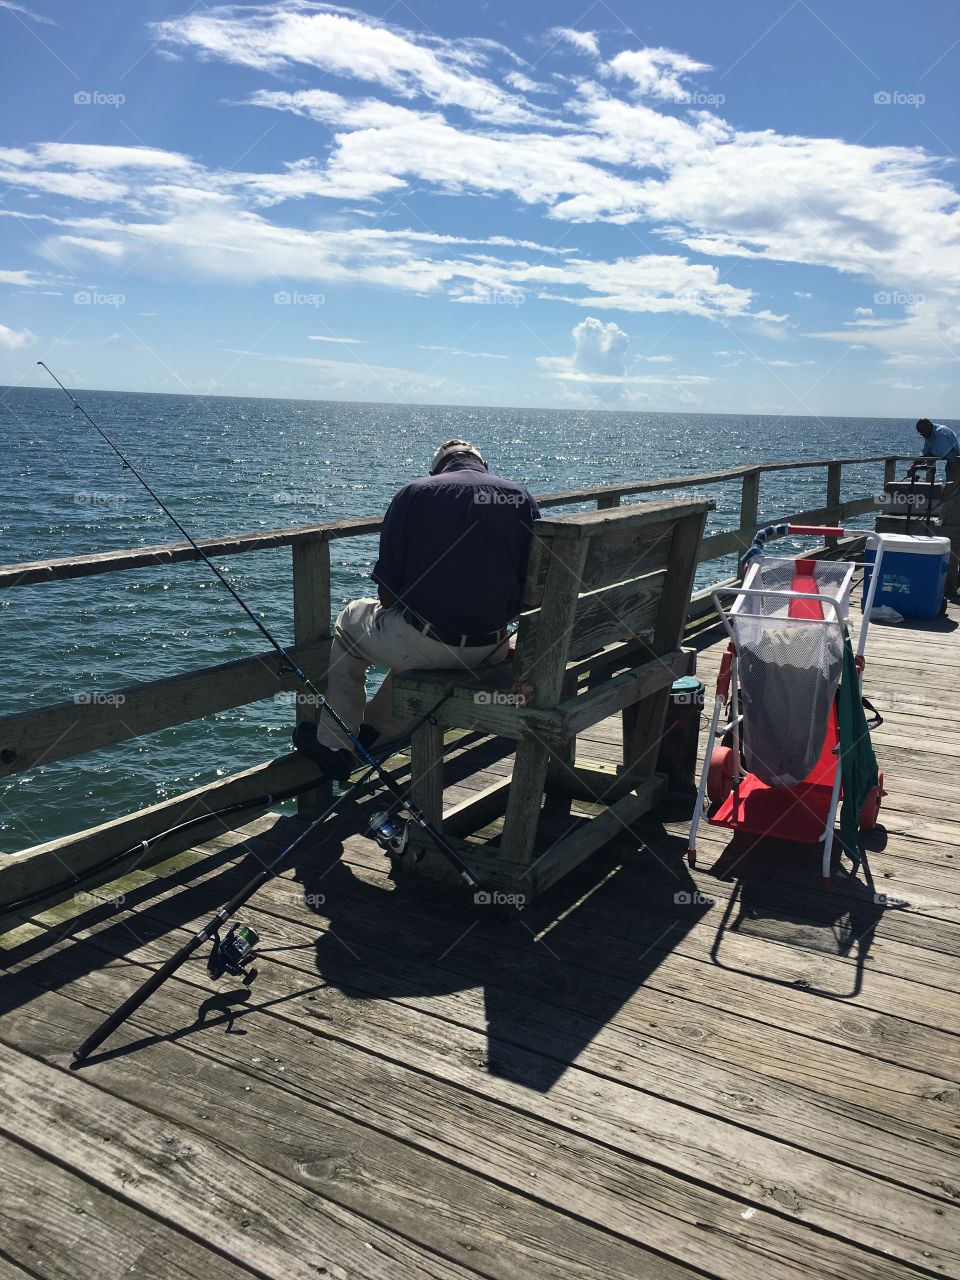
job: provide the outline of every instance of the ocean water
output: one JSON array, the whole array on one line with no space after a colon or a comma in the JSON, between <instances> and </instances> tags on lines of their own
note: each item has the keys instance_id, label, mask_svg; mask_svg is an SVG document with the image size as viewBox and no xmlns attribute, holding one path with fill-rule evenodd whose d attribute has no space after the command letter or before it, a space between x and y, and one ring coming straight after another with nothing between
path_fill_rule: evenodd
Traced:
<instances>
[{"instance_id":1,"label":"ocean water","mask_svg":"<svg viewBox=\"0 0 960 1280\"><path fill-rule=\"evenodd\" d=\"M350 518L381 512L400 483L425 470L437 442L459 435L478 443L493 469L543 494L583 486L712 470L756 461L911 453L917 440L912 421L543 411L90 392L78 397L196 538ZM261 652L266 645L233 600L201 563L145 569L0 591L0 717ZM6 564L182 540L172 526L61 391L0 388L3 466L0 472L0 563ZM107 820L271 758L287 749L293 716L291 695L281 696L0 781L0 851L8 853ZM291 555L286 549L223 558L218 563L282 643L292 641ZM761 518L771 518L823 504L824 470L768 475L761 484ZM376 538L338 540L332 546L334 606L371 592L369 574L376 557ZM714 532L736 524L739 483L699 490L718 502L709 527ZM881 489L882 464L844 469L843 497L863 496ZM724 576L731 568L717 561L701 570L700 585Z\"/></svg>"}]
</instances>

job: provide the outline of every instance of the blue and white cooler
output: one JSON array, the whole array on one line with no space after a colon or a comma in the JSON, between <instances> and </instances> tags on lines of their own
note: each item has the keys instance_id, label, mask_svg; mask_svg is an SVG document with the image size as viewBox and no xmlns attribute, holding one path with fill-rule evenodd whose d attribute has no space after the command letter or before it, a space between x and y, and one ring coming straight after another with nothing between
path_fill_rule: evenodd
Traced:
<instances>
[{"instance_id":1,"label":"blue and white cooler","mask_svg":"<svg viewBox=\"0 0 960 1280\"><path fill-rule=\"evenodd\" d=\"M906 617L928 620L941 612L951 549L950 539L943 537L933 537L902 534L885 534L880 578L874 600L874 607L887 605ZM876 553L873 548L866 550L862 608L865 604Z\"/></svg>"}]
</instances>

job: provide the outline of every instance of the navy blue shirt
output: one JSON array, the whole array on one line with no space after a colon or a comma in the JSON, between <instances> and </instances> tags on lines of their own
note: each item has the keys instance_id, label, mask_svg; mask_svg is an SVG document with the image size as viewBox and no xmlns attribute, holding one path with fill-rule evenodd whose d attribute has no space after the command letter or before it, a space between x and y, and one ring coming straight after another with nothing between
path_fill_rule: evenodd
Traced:
<instances>
[{"instance_id":1,"label":"navy blue shirt","mask_svg":"<svg viewBox=\"0 0 960 1280\"><path fill-rule=\"evenodd\" d=\"M439 631L453 635L483 634L499 629L520 613L534 520L540 515L533 497L519 484L491 475L478 461L468 456L453 460L439 475L418 478L402 487L391 500L381 528L379 557L372 574L375 581Z\"/></svg>"}]
</instances>

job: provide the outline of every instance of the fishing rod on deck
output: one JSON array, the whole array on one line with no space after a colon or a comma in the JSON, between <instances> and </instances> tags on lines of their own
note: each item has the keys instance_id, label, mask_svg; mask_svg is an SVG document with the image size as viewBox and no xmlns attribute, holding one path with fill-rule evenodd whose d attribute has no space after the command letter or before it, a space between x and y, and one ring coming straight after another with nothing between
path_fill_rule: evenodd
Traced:
<instances>
[{"instance_id":1,"label":"fishing rod on deck","mask_svg":"<svg viewBox=\"0 0 960 1280\"><path fill-rule=\"evenodd\" d=\"M325 710L366 768L365 773L246 886L220 912L92 1034L74 1054L75 1065L80 1063L171 975L204 942L214 938L214 951L210 963L211 973L219 977L224 972L243 973L252 951L248 929L245 933L234 927L220 943L217 929L277 871L273 869L345 800L375 776L393 798L385 813L377 814L381 824L371 831L388 853L401 857L406 844L395 816L402 809L413 824L420 828L468 886L475 891L482 887L479 879L445 837L412 800L382 763L350 728L312 680L250 608L240 594L116 444L43 361L37 361L67 397L161 509L200 558L222 584L282 660L278 675L289 669L312 695L320 715ZM452 695L449 689L409 732L431 719L441 704Z\"/></svg>"}]
</instances>

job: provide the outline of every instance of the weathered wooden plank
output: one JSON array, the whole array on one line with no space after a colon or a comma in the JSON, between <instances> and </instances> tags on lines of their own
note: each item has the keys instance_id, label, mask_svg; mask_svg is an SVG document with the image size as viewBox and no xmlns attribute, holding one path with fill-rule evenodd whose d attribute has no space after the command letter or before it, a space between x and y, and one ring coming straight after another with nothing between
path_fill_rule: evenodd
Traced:
<instances>
[{"instance_id":1,"label":"weathered wooden plank","mask_svg":"<svg viewBox=\"0 0 960 1280\"><path fill-rule=\"evenodd\" d=\"M644 632L651 631L656 620L667 576L665 570L626 582L619 582L579 596L570 630L569 659L575 660L602 649L612 643L636 639Z\"/></svg>"},{"instance_id":2,"label":"weathered wooden plank","mask_svg":"<svg viewBox=\"0 0 960 1280\"><path fill-rule=\"evenodd\" d=\"M949 1038L936 1037L922 1050L928 1054L922 1066L907 1068L871 1055L860 1028L851 1038L847 1011L841 1008L826 1021L819 1001L803 991L730 979L728 995L724 996L724 978L712 965L686 968L686 976L659 989L663 966L657 963L638 990L625 956L596 964L593 957L606 957L606 945L599 934L574 956L566 943L580 932L568 918L560 935L553 929L551 947L560 946L563 954L548 952L554 962L532 963L526 936L499 939L494 966L486 940L467 938L444 957L443 964L461 969L469 980L488 987L501 984L530 999L542 999L595 1015L599 1001L616 1009L616 1027L640 1037L639 1052L652 1034L741 1070L745 1062L780 1079L796 1082L814 1096L835 1097L938 1133L957 1133L956 1092L929 1069L943 1060ZM341 890L349 900L349 911L364 945L391 949L389 916L385 919L346 881ZM385 876L366 842L348 840L344 855L354 875L368 885L383 884ZM431 924L455 925L430 902L417 902L412 936L419 938ZM289 901L268 885L261 903L263 911L287 921L290 916ZM883 1018L876 1042L904 1039L897 1017ZM637 896L619 892L617 900L632 920ZM574 968L587 957L591 976L574 977ZM684 1076L675 1081L680 1096L690 1101ZM914 1024L905 1031L923 1041L923 1029ZM430 961L419 972L430 982ZM950 1137L944 1149L957 1152ZM741 989L753 999L737 999ZM265 921L267 933L276 927ZM781 1003L791 1007L778 1013Z\"/></svg>"},{"instance_id":3,"label":"weathered wooden plank","mask_svg":"<svg viewBox=\"0 0 960 1280\"><path fill-rule=\"evenodd\" d=\"M85 1275L103 1280L123 1280L133 1274L146 1280L170 1280L171 1275L186 1280L249 1280L250 1271L111 1195L31 1149L0 1136L0 1160L3 1170L3 1250L32 1271L20 1275L41 1273L44 1280L74 1280ZM0 1277L13 1274L0 1261Z\"/></svg>"},{"instance_id":4,"label":"weathered wooden plank","mask_svg":"<svg viewBox=\"0 0 960 1280\"><path fill-rule=\"evenodd\" d=\"M283 672L281 656L270 651L252 657L111 691L95 690L76 695L74 700L6 717L0 720L0 777L21 773L44 764L86 753L300 687L298 679L288 670ZM312 677L325 669L329 654L328 642L294 646L290 653Z\"/></svg>"},{"instance_id":5,"label":"weathered wooden plank","mask_svg":"<svg viewBox=\"0 0 960 1280\"><path fill-rule=\"evenodd\" d=\"M128 1098L161 1114L167 1127L221 1147L221 1164L237 1173L252 1164L289 1189L290 1197L314 1196L320 1210L334 1210L355 1224L351 1251L333 1274L348 1277L365 1251L370 1259L356 1274L407 1275L399 1251L409 1254L416 1274L465 1279L478 1273L502 1280L537 1274L553 1280L588 1270L606 1280L631 1280L651 1262L654 1275L676 1280L687 1275L686 1269L652 1259L651 1251L504 1187L422 1149L411 1148L409 1125L401 1140L371 1125L371 1103L379 1091L368 1095L358 1120L347 1113L357 1106L332 1108L319 1102L307 1083L311 1073L323 1073L327 1040L286 1035L276 1019L244 1018L244 1052L261 1062L234 1064L222 1051L222 1033L206 1037L211 1044L205 1053L193 1050L204 1034L199 1029L187 1044L154 1044L148 1054L84 1070L115 1103L128 1107ZM35 1001L37 1014L44 1007L61 1037L83 1024L84 1007L60 996ZM18 1013L16 1023L45 1058L57 1058L56 1035L45 1031L30 1004ZM293 1094L286 1079L288 1069L307 1087ZM231 1123L225 1126L218 1114L229 1098ZM146 1013L136 1021L152 1030L158 1024ZM306 1242L293 1257L304 1260L312 1250ZM193 995L179 983L169 989L183 997ZM282 1072L275 1069L279 1050L284 1056ZM294 1217L288 1228L308 1228ZM176 1090L164 1085L176 1078Z\"/></svg>"},{"instance_id":6,"label":"weathered wooden plank","mask_svg":"<svg viewBox=\"0 0 960 1280\"><path fill-rule=\"evenodd\" d=\"M215 1240L220 1251L238 1264L279 1280L314 1280L321 1266L332 1276L343 1276L345 1267L359 1276L395 1280L398 1266L419 1277L450 1275L443 1263L368 1220L361 1219L312 1189L301 1188L258 1165L257 1159L242 1162L242 1177L224 1162L222 1149L183 1125L172 1135L168 1123L116 1096L104 1108L104 1093L75 1076L17 1051L0 1042L0 1063L7 1086L6 1102L0 1117L0 1132L34 1146L38 1132L55 1137L57 1161L108 1192L199 1239ZM174 1090L157 1082L152 1100L159 1104L185 1091L191 1077L184 1075Z\"/></svg>"},{"instance_id":7,"label":"weathered wooden plank","mask_svg":"<svg viewBox=\"0 0 960 1280\"><path fill-rule=\"evenodd\" d=\"M580 1214L604 1212L615 1215L606 1225L618 1230L623 1205L633 1214L632 1236L647 1240L655 1227L639 1206L637 1180L620 1184L603 1179L611 1200L594 1202L585 1188L595 1180L587 1175L597 1157L596 1151L571 1135L583 1132L609 1146L653 1161L644 1168L642 1185L666 1206L670 1172L662 1195L655 1189L665 1181L661 1170L665 1153L680 1166L699 1159L697 1185L674 1183L675 1209L682 1222L700 1212L699 1222L711 1220L716 1193L704 1189L702 1183L718 1187L737 1185L736 1193L754 1204L761 1221L769 1206L782 1218L772 1231L750 1230L716 1253L709 1274L728 1275L737 1258L770 1248L763 1241L776 1240L767 1261L779 1268L783 1257L790 1259L790 1270L772 1274L880 1276L897 1274L894 1260L862 1255L845 1243L821 1241L816 1260L795 1253L801 1221L813 1224L822 1218L835 1238L840 1221L850 1240L900 1256L933 1246L937 1258L945 1258L944 1243L950 1240L950 1221L941 1221L944 1210L906 1191L865 1176L858 1169L817 1161L789 1146L781 1150L790 1170L784 1185L768 1163L776 1146L738 1127L727 1135L738 1143L736 1159L714 1144L726 1127L697 1111L698 1147L679 1137L692 1124L687 1111L681 1107L669 1132L661 1129L672 1110L648 1095L639 1109L636 1094L623 1083L643 1060L642 1043L628 1066L626 1057L608 1066L611 1079L593 1072L568 1071L549 1092L517 1088L511 1079L533 1079L534 1063L521 1064L525 1054L500 1044L494 1047L500 1069L497 1074L476 1073L472 1060L484 1051L475 1034L463 1029L462 995L444 1000L452 1015L438 1020L432 1035L428 1020L382 1001L367 1010L374 1016L344 1017L338 1011L357 1004L327 988L323 1004L312 1013L305 1004L293 1005L288 998L291 984L305 994L316 990L314 975L306 970L299 981L283 959L285 977L275 981L268 976L273 963L266 961L269 1019L316 1027L327 1037L324 1062L330 1062L330 1079L303 1056L302 1039L291 1040L281 1032L260 1034L258 1014L243 1020L254 1040L245 1042L255 1061L262 1045L272 1057L283 1054L284 1068L282 1078L260 1068L254 1073L315 1098L318 1087L338 1109L357 1104L369 1114L371 1096L378 1096L377 1086L363 1083L361 1063L348 1058L341 1069L332 1040L350 1041L397 1061L411 1061L417 1070L450 1082L459 1082L494 1099L523 1099L523 1111L552 1118L567 1130L554 1148L564 1150L580 1187ZM432 1143L440 1125L441 1140L460 1144L458 1161L472 1165L486 1156L499 1129L523 1134L523 1150L536 1149L530 1119L518 1114L509 1129L484 1107L453 1111L445 1131L436 1106L432 1123L422 1115L414 1082L410 1114L400 1105L385 1110L415 1124L407 1130L414 1141ZM531 1038L529 1027L543 1044L563 1033L563 1023L542 1024L531 1002L522 1000L516 1019L517 1034ZM556 1156L537 1166L548 1185L540 1189L550 1204L567 1202L571 1191L563 1185L563 1163ZM696 1247L692 1240L702 1233L678 1230L676 1223L652 1237L671 1253ZM482 999L469 1001L469 1023L486 1035ZM284 929L285 948L277 957L295 957L301 949L293 944L298 931ZM385 1083L381 1086L401 1104L406 1098L405 1088ZM38 1010L34 1025L41 1036L51 1034ZM387 968L370 974L374 982L390 982ZM150 1081L137 1082L135 1064L130 1062L130 1074L146 1093ZM413 968L417 976L430 971L414 960ZM512 1161L500 1156L501 1169L510 1169ZM567 1060L571 1049L551 1049ZM871 1142L871 1151L882 1152L883 1142ZM216 1042L209 1051L218 1059L222 1057ZM192 1036L190 1044L202 1047L201 1036ZM718 1242L708 1237L707 1247L715 1251ZM910 1239L891 1239L900 1231ZM89 992L90 979L79 979ZM471 1137L464 1141L464 1125Z\"/></svg>"},{"instance_id":8,"label":"weathered wooden plank","mask_svg":"<svg viewBox=\"0 0 960 1280\"><path fill-rule=\"evenodd\" d=\"M688 649L676 649L635 666L624 673L612 677L595 688L559 703L556 711L562 716L565 732L579 734L626 707L643 700L665 688L682 675L690 674L696 667L696 655Z\"/></svg>"},{"instance_id":9,"label":"weathered wooden plank","mask_svg":"<svg viewBox=\"0 0 960 1280\"><path fill-rule=\"evenodd\" d=\"M114 571L198 561L201 557L189 542L161 544L117 551L0 566L0 588L6 589L46 582L68 580ZM378 516L314 525L304 525L196 541L199 548L210 558L300 545L320 540L373 534L379 530L383 517Z\"/></svg>"},{"instance_id":10,"label":"weathered wooden plank","mask_svg":"<svg viewBox=\"0 0 960 1280\"><path fill-rule=\"evenodd\" d=\"M410 791L412 799L432 824L440 823L443 816L443 729L441 725L427 722L414 734L411 743L411 774Z\"/></svg>"},{"instance_id":11,"label":"weathered wooden plank","mask_svg":"<svg viewBox=\"0 0 960 1280\"><path fill-rule=\"evenodd\" d=\"M582 912L565 924L562 961L597 974L634 971L638 950L657 958L644 978L644 990L651 988L791 1031L801 1030L821 1043L844 1045L868 1058L939 1075L944 1080L960 1082L960 1063L956 1060L954 1036L939 1029L941 1025L957 1026L958 998L879 973L871 976L858 995L853 992L853 966L840 958L817 953L799 953L780 944L756 938L725 938L725 968L718 968L711 954L720 910L713 908L712 927L701 932L684 924L683 909L670 904L665 919L649 882L644 876L643 896L637 887L623 937L612 937L606 925L599 931L578 925ZM712 908L709 882L701 881L705 911ZM691 881L684 873L676 882L689 892ZM927 1026L923 1019L936 1010L936 1022ZM346 858L356 864L356 848L350 847Z\"/></svg>"},{"instance_id":12,"label":"weathered wooden plank","mask_svg":"<svg viewBox=\"0 0 960 1280\"><path fill-rule=\"evenodd\" d=\"M830 462L839 462L843 465L859 465L883 462L885 467L907 458L902 454L893 458L881 456L855 458L804 460L751 464L708 472L639 481L627 484L578 489L537 497L538 505L548 507L595 500L604 494L615 494L622 497L655 493L684 488L699 488L735 480L755 471L762 473L826 467Z\"/></svg>"},{"instance_id":13,"label":"weathered wooden plank","mask_svg":"<svg viewBox=\"0 0 960 1280\"><path fill-rule=\"evenodd\" d=\"M145 852L134 848L142 841L202 813L265 795L264 808L273 804L273 794L309 780L316 772L316 766L295 753L251 768L128 815L0 859L0 915L18 898L44 890L51 894L72 894L74 881L82 876L85 889L136 865L143 866L197 842L206 832L223 830L224 820L211 818L209 828L205 823L169 838ZM95 878L94 871L101 863L129 849L132 856L103 876Z\"/></svg>"},{"instance_id":14,"label":"weathered wooden plank","mask_svg":"<svg viewBox=\"0 0 960 1280\"><path fill-rule=\"evenodd\" d=\"M716 504L712 499L696 498L682 498L647 502L633 506L611 510L578 512L559 517L543 518L536 526L537 535L545 538L578 539L593 540L601 535L649 529L651 537L656 538L658 529L661 525L674 523L685 515L713 510ZM646 535L640 533L641 541L646 541Z\"/></svg>"}]
</instances>

